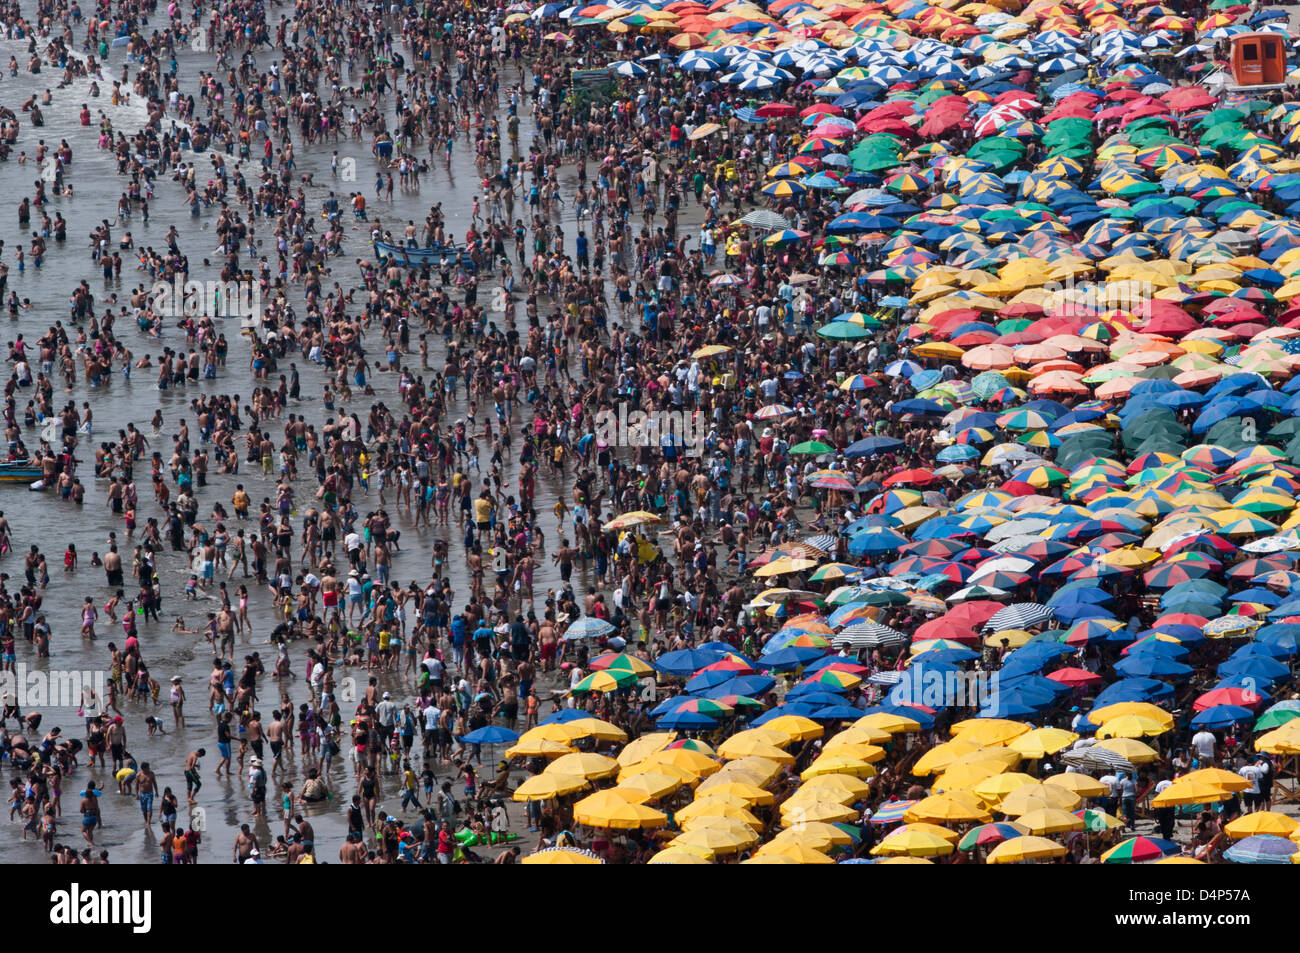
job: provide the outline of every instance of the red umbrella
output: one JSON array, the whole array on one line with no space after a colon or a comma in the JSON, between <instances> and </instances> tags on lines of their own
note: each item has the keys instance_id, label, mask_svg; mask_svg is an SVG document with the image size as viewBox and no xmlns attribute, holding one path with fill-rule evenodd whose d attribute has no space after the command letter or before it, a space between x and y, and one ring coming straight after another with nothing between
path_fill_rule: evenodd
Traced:
<instances>
[{"instance_id":1,"label":"red umbrella","mask_svg":"<svg viewBox=\"0 0 1300 953\"><path fill-rule=\"evenodd\" d=\"M938 479L932 471L924 469L907 469L886 478L883 482L883 486L895 486L905 484L912 484L920 486L930 485Z\"/></svg>"},{"instance_id":2,"label":"red umbrella","mask_svg":"<svg viewBox=\"0 0 1300 953\"><path fill-rule=\"evenodd\" d=\"M911 115L916 111L911 101L897 100L875 107L864 114L862 118L871 119L899 118Z\"/></svg>"},{"instance_id":3,"label":"red umbrella","mask_svg":"<svg viewBox=\"0 0 1300 953\"><path fill-rule=\"evenodd\" d=\"M820 113L835 115L843 115L843 109L828 103L819 103L805 108L799 111L799 116L804 117L815 114ZM760 114L763 107L760 107Z\"/></svg>"},{"instance_id":4,"label":"red umbrella","mask_svg":"<svg viewBox=\"0 0 1300 953\"><path fill-rule=\"evenodd\" d=\"M920 540L909 543L898 550L901 556L920 556L934 558L947 558L968 548L959 541L943 538Z\"/></svg>"},{"instance_id":5,"label":"red umbrella","mask_svg":"<svg viewBox=\"0 0 1300 953\"><path fill-rule=\"evenodd\" d=\"M1201 87L1181 87L1164 94L1161 98L1173 108L1179 111L1184 111L1203 108L1217 104L1218 100Z\"/></svg>"},{"instance_id":6,"label":"red umbrella","mask_svg":"<svg viewBox=\"0 0 1300 953\"><path fill-rule=\"evenodd\" d=\"M1035 495L1037 491L1034 487L1027 483L1017 480L1008 480L998 488L1002 491L1010 493L1017 496L1024 496Z\"/></svg>"},{"instance_id":7,"label":"red umbrella","mask_svg":"<svg viewBox=\"0 0 1300 953\"><path fill-rule=\"evenodd\" d=\"M951 339L951 343L959 347L966 348L974 347L992 343L996 341L998 336L994 332L982 331L970 331Z\"/></svg>"},{"instance_id":8,"label":"red umbrella","mask_svg":"<svg viewBox=\"0 0 1300 953\"><path fill-rule=\"evenodd\" d=\"M1198 697L1193 704L1194 710L1201 711L1219 705L1236 705L1253 708L1265 701L1262 696L1246 689L1235 688L1218 688L1205 693Z\"/></svg>"},{"instance_id":9,"label":"red umbrella","mask_svg":"<svg viewBox=\"0 0 1300 953\"><path fill-rule=\"evenodd\" d=\"M756 115L763 118L778 118L794 116L798 113L797 108L793 105L781 102L770 102L759 107L756 111ZM823 107L827 112L835 107Z\"/></svg>"},{"instance_id":10,"label":"red umbrella","mask_svg":"<svg viewBox=\"0 0 1300 953\"><path fill-rule=\"evenodd\" d=\"M1100 675L1080 668L1072 667L1066 667L1047 674L1047 678L1072 687L1078 687L1100 683L1104 680Z\"/></svg>"},{"instance_id":11,"label":"red umbrella","mask_svg":"<svg viewBox=\"0 0 1300 953\"><path fill-rule=\"evenodd\" d=\"M1044 309L1041 304L1026 301L1008 305L998 310L999 315L1007 318L1024 317L1043 314Z\"/></svg>"},{"instance_id":12,"label":"red umbrella","mask_svg":"<svg viewBox=\"0 0 1300 953\"><path fill-rule=\"evenodd\" d=\"M1290 570L1295 566L1294 561L1282 554L1272 554L1262 558L1250 559L1236 565L1229 569L1227 575L1235 579L1247 579L1269 572Z\"/></svg>"},{"instance_id":13,"label":"red umbrella","mask_svg":"<svg viewBox=\"0 0 1300 953\"><path fill-rule=\"evenodd\" d=\"M978 634L970 627L960 622L950 619L955 609L946 616L928 621L917 627L914 633L914 641L920 641L934 639L950 639L956 641L971 641L979 639Z\"/></svg>"},{"instance_id":14,"label":"red umbrella","mask_svg":"<svg viewBox=\"0 0 1300 953\"><path fill-rule=\"evenodd\" d=\"M990 600L972 600L958 605L945 614L943 618L952 622L970 627L980 626L1004 607L1001 603Z\"/></svg>"},{"instance_id":15,"label":"red umbrella","mask_svg":"<svg viewBox=\"0 0 1300 953\"><path fill-rule=\"evenodd\" d=\"M1204 627L1209 620L1204 617L1189 613L1175 613L1164 614L1152 623L1152 628L1158 628L1165 625L1190 625L1200 628Z\"/></svg>"},{"instance_id":16,"label":"red umbrella","mask_svg":"<svg viewBox=\"0 0 1300 953\"><path fill-rule=\"evenodd\" d=\"M1142 326L1143 333L1168 335L1179 337L1197 328L1199 324L1195 319L1185 313L1177 315L1169 313L1155 315Z\"/></svg>"}]
</instances>

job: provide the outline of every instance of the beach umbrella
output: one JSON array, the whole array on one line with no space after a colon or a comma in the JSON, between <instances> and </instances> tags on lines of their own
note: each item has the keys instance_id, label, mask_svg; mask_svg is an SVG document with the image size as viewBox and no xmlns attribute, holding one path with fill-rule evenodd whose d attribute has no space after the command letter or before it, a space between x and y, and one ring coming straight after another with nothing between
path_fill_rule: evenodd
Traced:
<instances>
[{"instance_id":1,"label":"beach umbrella","mask_svg":"<svg viewBox=\"0 0 1300 953\"><path fill-rule=\"evenodd\" d=\"M1246 837L1224 851L1224 858L1234 863L1247 864L1284 864L1292 862L1291 857L1300 849L1293 840L1275 835L1260 834Z\"/></svg>"},{"instance_id":2,"label":"beach umbrella","mask_svg":"<svg viewBox=\"0 0 1300 953\"><path fill-rule=\"evenodd\" d=\"M1129 864L1154 860L1179 852L1179 846L1171 841L1145 836L1131 837L1101 854L1101 862L1111 864Z\"/></svg>"},{"instance_id":3,"label":"beach umbrella","mask_svg":"<svg viewBox=\"0 0 1300 953\"><path fill-rule=\"evenodd\" d=\"M1066 846L1046 838L1030 835L1025 835L1006 840L994 847L986 857L986 862L991 864L1016 863L1064 856L1067 852Z\"/></svg>"}]
</instances>

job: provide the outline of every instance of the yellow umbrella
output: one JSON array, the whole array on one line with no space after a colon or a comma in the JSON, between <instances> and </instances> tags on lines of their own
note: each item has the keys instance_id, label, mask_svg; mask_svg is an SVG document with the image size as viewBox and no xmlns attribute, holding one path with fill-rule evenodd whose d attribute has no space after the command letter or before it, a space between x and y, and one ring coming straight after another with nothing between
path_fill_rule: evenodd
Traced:
<instances>
[{"instance_id":1,"label":"yellow umbrella","mask_svg":"<svg viewBox=\"0 0 1300 953\"><path fill-rule=\"evenodd\" d=\"M1016 863L1032 860L1065 856L1067 849L1064 845L1043 837L1027 835L1003 841L987 854L986 862L991 864Z\"/></svg>"},{"instance_id":2,"label":"yellow umbrella","mask_svg":"<svg viewBox=\"0 0 1300 953\"><path fill-rule=\"evenodd\" d=\"M724 764L723 768L714 777L722 775L737 777L746 776L755 778L754 783L761 787L765 787L782 772L782 765L768 759L756 756L747 756Z\"/></svg>"},{"instance_id":3,"label":"yellow umbrella","mask_svg":"<svg viewBox=\"0 0 1300 953\"><path fill-rule=\"evenodd\" d=\"M1217 768L1205 768L1190 772L1177 780L1181 782L1210 783L1228 791L1241 792L1252 787L1252 783L1244 777L1233 772Z\"/></svg>"},{"instance_id":4,"label":"yellow umbrella","mask_svg":"<svg viewBox=\"0 0 1300 953\"><path fill-rule=\"evenodd\" d=\"M1071 811L1079 807L1082 799L1078 794L1058 785L1039 784L1026 785L1010 793L1000 802L999 811L1012 816L1025 814L1039 808L1050 808Z\"/></svg>"},{"instance_id":5,"label":"yellow umbrella","mask_svg":"<svg viewBox=\"0 0 1300 953\"><path fill-rule=\"evenodd\" d=\"M547 773L573 775L591 780L609 777L618 771L618 763L612 758L593 753L578 752L564 755L552 762L545 769Z\"/></svg>"},{"instance_id":6,"label":"yellow umbrella","mask_svg":"<svg viewBox=\"0 0 1300 953\"><path fill-rule=\"evenodd\" d=\"M970 790L991 806L996 806L1004 797L1020 787L1037 784L1038 780L1027 774L1016 772L993 775L971 786Z\"/></svg>"},{"instance_id":7,"label":"yellow umbrella","mask_svg":"<svg viewBox=\"0 0 1300 953\"><path fill-rule=\"evenodd\" d=\"M619 753L617 760L620 766L626 767L640 762L654 753L668 747L676 738L676 732L660 732L640 736L626 745Z\"/></svg>"},{"instance_id":8,"label":"yellow umbrella","mask_svg":"<svg viewBox=\"0 0 1300 953\"><path fill-rule=\"evenodd\" d=\"M957 757L980 750L982 746L974 742L961 739L954 739L935 746L921 756L913 766L912 774L921 777L946 770Z\"/></svg>"},{"instance_id":9,"label":"yellow umbrella","mask_svg":"<svg viewBox=\"0 0 1300 953\"><path fill-rule=\"evenodd\" d=\"M1300 824L1293 818L1283 814L1271 811L1259 811L1249 814L1243 815L1225 825L1224 830L1234 840L1256 835L1272 835L1291 837L1300 829Z\"/></svg>"},{"instance_id":10,"label":"yellow umbrella","mask_svg":"<svg viewBox=\"0 0 1300 953\"><path fill-rule=\"evenodd\" d=\"M739 830L710 827L700 827L684 832L669 842L668 846L695 848L709 851L715 854L724 854L737 852L758 843L758 834L746 826L747 834Z\"/></svg>"},{"instance_id":11,"label":"yellow umbrella","mask_svg":"<svg viewBox=\"0 0 1300 953\"><path fill-rule=\"evenodd\" d=\"M763 825L751 823L741 818L735 818L723 815L703 815L695 818L691 821L683 825L683 830L687 832L706 828L711 829L725 831L739 838L746 838L762 830Z\"/></svg>"},{"instance_id":12,"label":"yellow umbrella","mask_svg":"<svg viewBox=\"0 0 1300 953\"><path fill-rule=\"evenodd\" d=\"M719 762L699 752L683 748L675 748L657 751L633 767L637 769L657 770L659 766L667 765L677 767L689 772L696 778L701 778L717 772L721 766ZM630 769L624 769L625 773Z\"/></svg>"},{"instance_id":13,"label":"yellow umbrella","mask_svg":"<svg viewBox=\"0 0 1300 953\"><path fill-rule=\"evenodd\" d=\"M801 773L800 777L805 780L824 774L849 774L861 778L873 777L876 773L874 767L869 763L862 760L831 753L824 753L816 759Z\"/></svg>"},{"instance_id":14,"label":"yellow umbrella","mask_svg":"<svg viewBox=\"0 0 1300 953\"><path fill-rule=\"evenodd\" d=\"M991 820L992 816L984 807L975 795L967 791L952 791L944 793L931 795L919 801L906 812L904 817L906 821L925 821L937 823L954 822L982 822Z\"/></svg>"},{"instance_id":15,"label":"yellow umbrella","mask_svg":"<svg viewBox=\"0 0 1300 953\"><path fill-rule=\"evenodd\" d=\"M833 792L838 796L847 796L855 799L866 797L870 792L870 787L865 781L849 775L841 774L831 774L817 776L805 783L799 788L799 792L803 792L819 790L828 790Z\"/></svg>"},{"instance_id":16,"label":"yellow umbrella","mask_svg":"<svg viewBox=\"0 0 1300 953\"><path fill-rule=\"evenodd\" d=\"M601 527L606 530L612 530L627 529L642 525L662 523L664 518L648 511L631 511L614 518Z\"/></svg>"},{"instance_id":17,"label":"yellow umbrella","mask_svg":"<svg viewBox=\"0 0 1300 953\"><path fill-rule=\"evenodd\" d=\"M1124 715L1110 720L1100 726L1096 733L1098 738L1137 738L1161 735L1171 729L1157 720L1135 715Z\"/></svg>"},{"instance_id":18,"label":"yellow umbrella","mask_svg":"<svg viewBox=\"0 0 1300 953\"><path fill-rule=\"evenodd\" d=\"M523 858L520 863L525 864L548 865L589 865L604 864L605 861L593 853L569 848L555 847L540 851Z\"/></svg>"},{"instance_id":19,"label":"yellow umbrella","mask_svg":"<svg viewBox=\"0 0 1300 953\"><path fill-rule=\"evenodd\" d=\"M869 726L853 725L840 731L826 742L827 747L837 744L862 744L881 745L889 742L892 737L891 733Z\"/></svg>"},{"instance_id":20,"label":"yellow umbrella","mask_svg":"<svg viewBox=\"0 0 1300 953\"><path fill-rule=\"evenodd\" d=\"M1255 750L1276 754L1286 755L1300 753L1300 724L1293 720L1276 729L1261 734L1255 741Z\"/></svg>"},{"instance_id":21,"label":"yellow umbrella","mask_svg":"<svg viewBox=\"0 0 1300 953\"><path fill-rule=\"evenodd\" d=\"M796 840L820 850L832 846L852 844L853 839L845 830L832 824L824 822L806 822L800 825L780 831L772 840Z\"/></svg>"},{"instance_id":22,"label":"yellow umbrella","mask_svg":"<svg viewBox=\"0 0 1300 953\"><path fill-rule=\"evenodd\" d=\"M652 865L664 864L675 865L706 865L712 863L700 854L687 849L679 848L670 848L661 851L652 856L646 863Z\"/></svg>"},{"instance_id":23,"label":"yellow umbrella","mask_svg":"<svg viewBox=\"0 0 1300 953\"><path fill-rule=\"evenodd\" d=\"M742 754L732 757L722 752L730 744L740 744L744 742L756 741L777 747L782 747L789 744L793 740L787 735L762 727L740 731L729 737L718 749L718 753L726 760L735 760L746 755Z\"/></svg>"},{"instance_id":24,"label":"yellow umbrella","mask_svg":"<svg viewBox=\"0 0 1300 953\"><path fill-rule=\"evenodd\" d=\"M568 722L563 726L575 733L573 737L593 737L599 740L617 743L627 742L627 733L614 724L595 718L584 718Z\"/></svg>"},{"instance_id":25,"label":"yellow umbrella","mask_svg":"<svg viewBox=\"0 0 1300 953\"><path fill-rule=\"evenodd\" d=\"M1232 797L1232 793L1221 786L1204 780L1195 780L1188 782L1184 779L1178 779L1150 802L1152 806L1158 808L1191 804L1206 804L1226 800Z\"/></svg>"},{"instance_id":26,"label":"yellow umbrella","mask_svg":"<svg viewBox=\"0 0 1300 953\"><path fill-rule=\"evenodd\" d=\"M807 806L820 803L837 804L841 806L852 805L858 798L854 795L836 789L815 787L806 784L782 803L782 810L793 810L795 806Z\"/></svg>"},{"instance_id":27,"label":"yellow umbrella","mask_svg":"<svg viewBox=\"0 0 1300 953\"><path fill-rule=\"evenodd\" d=\"M696 796L720 794L729 794L740 798L752 805L765 805L772 804L775 799L773 793L755 785L738 781L724 780L721 784L713 785L708 782L700 785Z\"/></svg>"},{"instance_id":28,"label":"yellow umbrella","mask_svg":"<svg viewBox=\"0 0 1300 953\"><path fill-rule=\"evenodd\" d=\"M715 798L710 797L692 803L681 810L674 813L674 819L685 829L691 826L693 822L703 818L716 817L730 818L747 824L755 830L762 830L767 825L749 810L741 800L728 798Z\"/></svg>"},{"instance_id":29,"label":"yellow umbrella","mask_svg":"<svg viewBox=\"0 0 1300 953\"><path fill-rule=\"evenodd\" d=\"M909 864L932 865L934 862L926 858L905 856L892 856L878 861L877 864Z\"/></svg>"},{"instance_id":30,"label":"yellow umbrella","mask_svg":"<svg viewBox=\"0 0 1300 953\"><path fill-rule=\"evenodd\" d=\"M805 740L811 738L821 737L824 732L823 727L811 719L797 715L784 715L765 723L763 727L769 730L780 732L795 740Z\"/></svg>"},{"instance_id":31,"label":"yellow umbrella","mask_svg":"<svg viewBox=\"0 0 1300 953\"><path fill-rule=\"evenodd\" d=\"M902 715L883 712L876 712L858 719L849 729L861 727L872 728L892 734L899 733L918 732L921 728L920 722ZM766 727L771 727L769 723Z\"/></svg>"},{"instance_id":32,"label":"yellow umbrella","mask_svg":"<svg viewBox=\"0 0 1300 953\"><path fill-rule=\"evenodd\" d=\"M873 763L884 758L886 754L885 748L864 742L839 741L838 736L823 747L823 756L835 755Z\"/></svg>"},{"instance_id":33,"label":"yellow umbrella","mask_svg":"<svg viewBox=\"0 0 1300 953\"><path fill-rule=\"evenodd\" d=\"M521 735L516 746L541 740L552 741L564 745L570 745L573 740L582 736L580 732L574 730L567 724L552 723L534 727Z\"/></svg>"},{"instance_id":34,"label":"yellow umbrella","mask_svg":"<svg viewBox=\"0 0 1300 953\"><path fill-rule=\"evenodd\" d=\"M776 762L780 764L794 764L795 757L773 744L750 737L745 739L738 735L730 737L718 747L718 754L725 759L730 760L751 756L759 756Z\"/></svg>"},{"instance_id":35,"label":"yellow umbrella","mask_svg":"<svg viewBox=\"0 0 1300 953\"><path fill-rule=\"evenodd\" d=\"M983 745L994 745L1003 744L1031 730L1028 724L1004 719L988 718L975 718L956 723L952 726L952 733L956 739L974 742Z\"/></svg>"},{"instance_id":36,"label":"yellow umbrella","mask_svg":"<svg viewBox=\"0 0 1300 953\"><path fill-rule=\"evenodd\" d=\"M781 805L781 824L786 827L795 827L801 824L817 821L834 823L851 821L859 818L859 812L854 808L833 801L795 802L788 800Z\"/></svg>"},{"instance_id":37,"label":"yellow umbrella","mask_svg":"<svg viewBox=\"0 0 1300 953\"><path fill-rule=\"evenodd\" d=\"M1039 808L1020 815L1016 822L1034 834L1045 834L1081 830L1085 827L1084 819L1069 811L1047 808Z\"/></svg>"},{"instance_id":38,"label":"yellow umbrella","mask_svg":"<svg viewBox=\"0 0 1300 953\"><path fill-rule=\"evenodd\" d=\"M763 845L754 856L741 863L748 864L830 864L835 862L824 853L813 849L797 841L784 841L779 843L775 842Z\"/></svg>"},{"instance_id":39,"label":"yellow umbrella","mask_svg":"<svg viewBox=\"0 0 1300 953\"><path fill-rule=\"evenodd\" d=\"M935 780L932 787L935 792L941 792L962 789L969 789L991 777L1005 772L1009 766L1000 760L986 759L953 765Z\"/></svg>"},{"instance_id":40,"label":"yellow umbrella","mask_svg":"<svg viewBox=\"0 0 1300 953\"><path fill-rule=\"evenodd\" d=\"M574 817L578 822L591 827L610 829L641 829L663 827L667 822L667 816L662 812L641 804L630 802L612 790L599 791L577 802L574 806Z\"/></svg>"},{"instance_id":41,"label":"yellow umbrella","mask_svg":"<svg viewBox=\"0 0 1300 953\"><path fill-rule=\"evenodd\" d=\"M1148 718L1165 724L1169 727L1173 727L1173 718L1170 713L1153 704L1145 702L1121 702L1094 709L1088 716L1088 720L1094 724L1103 725L1108 721L1121 716L1130 715Z\"/></svg>"},{"instance_id":42,"label":"yellow umbrella","mask_svg":"<svg viewBox=\"0 0 1300 953\"><path fill-rule=\"evenodd\" d=\"M721 125L717 123L704 123L699 126L688 135L688 140L695 141L705 138L721 130Z\"/></svg>"},{"instance_id":43,"label":"yellow umbrella","mask_svg":"<svg viewBox=\"0 0 1300 953\"><path fill-rule=\"evenodd\" d=\"M629 800L634 800L640 803L661 798L679 789L684 783L680 777L654 772L647 772L628 777L620 782L614 790L627 793Z\"/></svg>"},{"instance_id":44,"label":"yellow umbrella","mask_svg":"<svg viewBox=\"0 0 1300 953\"><path fill-rule=\"evenodd\" d=\"M529 778L517 787L511 796L513 800L522 802L531 801L550 800L582 790L588 786L588 782L585 778L561 774L543 773Z\"/></svg>"},{"instance_id":45,"label":"yellow umbrella","mask_svg":"<svg viewBox=\"0 0 1300 953\"><path fill-rule=\"evenodd\" d=\"M1007 742L1008 747L1031 759L1040 759L1064 749L1078 739L1077 733L1057 728L1045 727L1034 729Z\"/></svg>"},{"instance_id":46,"label":"yellow umbrella","mask_svg":"<svg viewBox=\"0 0 1300 953\"><path fill-rule=\"evenodd\" d=\"M1097 780L1081 773L1065 773L1050 776L1044 780L1043 784L1060 786L1084 798L1103 797L1109 795L1109 787Z\"/></svg>"},{"instance_id":47,"label":"yellow umbrella","mask_svg":"<svg viewBox=\"0 0 1300 953\"><path fill-rule=\"evenodd\" d=\"M526 742L522 738L515 745L505 751L505 758L510 759L516 757L538 757L557 758L575 751L570 745L554 741L543 739Z\"/></svg>"},{"instance_id":48,"label":"yellow umbrella","mask_svg":"<svg viewBox=\"0 0 1300 953\"><path fill-rule=\"evenodd\" d=\"M715 345L707 345L698 349L691 354L692 359L703 359L729 352L733 349L729 346L713 344Z\"/></svg>"},{"instance_id":49,"label":"yellow umbrella","mask_svg":"<svg viewBox=\"0 0 1300 953\"><path fill-rule=\"evenodd\" d=\"M948 839L924 830L914 830L904 827L887 836L877 845L871 849L871 855L887 855L928 856L949 854L955 850L955 845Z\"/></svg>"},{"instance_id":50,"label":"yellow umbrella","mask_svg":"<svg viewBox=\"0 0 1300 953\"><path fill-rule=\"evenodd\" d=\"M1119 754L1127 760L1134 764L1145 763L1159 759L1159 753L1154 748L1136 739L1124 738L1111 738L1100 742L1096 746Z\"/></svg>"}]
</instances>

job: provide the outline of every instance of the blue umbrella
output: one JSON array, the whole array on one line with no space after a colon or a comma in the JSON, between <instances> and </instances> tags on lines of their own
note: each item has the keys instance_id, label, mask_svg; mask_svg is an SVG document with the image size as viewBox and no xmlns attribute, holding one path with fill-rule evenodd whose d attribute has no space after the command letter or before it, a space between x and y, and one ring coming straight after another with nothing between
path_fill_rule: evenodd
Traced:
<instances>
[{"instance_id":1,"label":"blue umbrella","mask_svg":"<svg viewBox=\"0 0 1300 953\"><path fill-rule=\"evenodd\" d=\"M1255 835L1243 839L1224 852L1224 857L1233 863L1250 864L1291 864L1290 856L1300 848L1290 839L1274 835Z\"/></svg>"},{"instance_id":2,"label":"blue umbrella","mask_svg":"<svg viewBox=\"0 0 1300 953\"><path fill-rule=\"evenodd\" d=\"M728 681L736 675L735 671L702 671L695 675L686 682L685 688L687 692L697 693L714 687Z\"/></svg>"},{"instance_id":3,"label":"blue umbrella","mask_svg":"<svg viewBox=\"0 0 1300 953\"><path fill-rule=\"evenodd\" d=\"M467 744L512 744L518 740L520 736L517 732L498 726L489 725L466 734L457 740Z\"/></svg>"},{"instance_id":4,"label":"blue umbrella","mask_svg":"<svg viewBox=\"0 0 1300 953\"><path fill-rule=\"evenodd\" d=\"M1248 722L1255 717L1251 710L1241 706L1231 705L1217 705L1206 709L1195 716L1191 721L1191 726L1199 728L1227 728L1234 724Z\"/></svg>"},{"instance_id":5,"label":"blue umbrella","mask_svg":"<svg viewBox=\"0 0 1300 953\"><path fill-rule=\"evenodd\" d=\"M1290 668L1275 659L1261 656L1233 656L1218 666L1217 673L1224 677L1241 676L1251 677L1261 680L1277 680L1290 676Z\"/></svg>"},{"instance_id":6,"label":"blue umbrella","mask_svg":"<svg viewBox=\"0 0 1300 953\"><path fill-rule=\"evenodd\" d=\"M675 675L692 675L700 669L719 660L721 652L713 649L684 649L667 653L654 662L655 667L664 672Z\"/></svg>"},{"instance_id":7,"label":"blue umbrella","mask_svg":"<svg viewBox=\"0 0 1300 953\"><path fill-rule=\"evenodd\" d=\"M878 436L865 438L850 444L842 453L847 458L854 458L868 456L903 446L904 442L896 438L885 436Z\"/></svg>"},{"instance_id":8,"label":"blue umbrella","mask_svg":"<svg viewBox=\"0 0 1300 953\"><path fill-rule=\"evenodd\" d=\"M671 730L688 730L710 728L716 727L718 722L710 716L691 711L676 711L658 718L656 723L659 728Z\"/></svg>"},{"instance_id":9,"label":"blue umbrella","mask_svg":"<svg viewBox=\"0 0 1300 953\"><path fill-rule=\"evenodd\" d=\"M766 655L760 656L756 661L756 668L780 671L794 670L826 654L824 649L808 647L788 647Z\"/></svg>"},{"instance_id":10,"label":"blue umbrella","mask_svg":"<svg viewBox=\"0 0 1300 953\"><path fill-rule=\"evenodd\" d=\"M568 628L563 636L564 640L574 640L586 638L594 638L602 636L614 631L615 627L608 621L588 616L575 620Z\"/></svg>"},{"instance_id":11,"label":"blue umbrella","mask_svg":"<svg viewBox=\"0 0 1300 953\"><path fill-rule=\"evenodd\" d=\"M832 721L841 720L854 721L863 716L861 710L846 704L842 704L818 707L806 716L816 721Z\"/></svg>"},{"instance_id":12,"label":"blue umbrella","mask_svg":"<svg viewBox=\"0 0 1300 953\"><path fill-rule=\"evenodd\" d=\"M590 717L589 713L580 709L574 709L562 708L541 720L538 724L561 724Z\"/></svg>"},{"instance_id":13,"label":"blue umbrella","mask_svg":"<svg viewBox=\"0 0 1300 953\"><path fill-rule=\"evenodd\" d=\"M1172 688L1165 683L1149 677L1132 677L1121 679L1108 685L1100 691L1094 701L1094 705L1099 708L1118 702L1155 700L1159 698L1172 695Z\"/></svg>"},{"instance_id":14,"label":"blue umbrella","mask_svg":"<svg viewBox=\"0 0 1300 953\"><path fill-rule=\"evenodd\" d=\"M755 698L760 698L772 690L775 685L775 680L770 676L758 674L746 674L736 676L728 681L702 692L696 693L703 697L718 698L730 694L742 695Z\"/></svg>"},{"instance_id":15,"label":"blue umbrella","mask_svg":"<svg viewBox=\"0 0 1300 953\"><path fill-rule=\"evenodd\" d=\"M1161 655L1151 654L1132 655L1122 660L1114 666L1116 671L1125 676L1138 677L1171 677L1190 674L1194 671L1192 667L1179 663Z\"/></svg>"}]
</instances>

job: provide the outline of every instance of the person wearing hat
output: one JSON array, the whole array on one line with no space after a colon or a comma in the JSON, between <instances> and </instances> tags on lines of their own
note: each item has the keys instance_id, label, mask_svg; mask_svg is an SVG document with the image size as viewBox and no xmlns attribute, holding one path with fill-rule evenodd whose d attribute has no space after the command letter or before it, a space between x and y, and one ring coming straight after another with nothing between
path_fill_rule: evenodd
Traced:
<instances>
[{"instance_id":1,"label":"person wearing hat","mask_svg":"<svg viewBox=\"0 0 1300 953\"><path fill-rule=\"evenodd\" d=\"M266 811L265 803L267 791L267 776L263 768L263 762L261 758L253 757L250 763L249 779L250 799L253 805L253 817L265 817Z\"/></svg>"}]
</instances>

